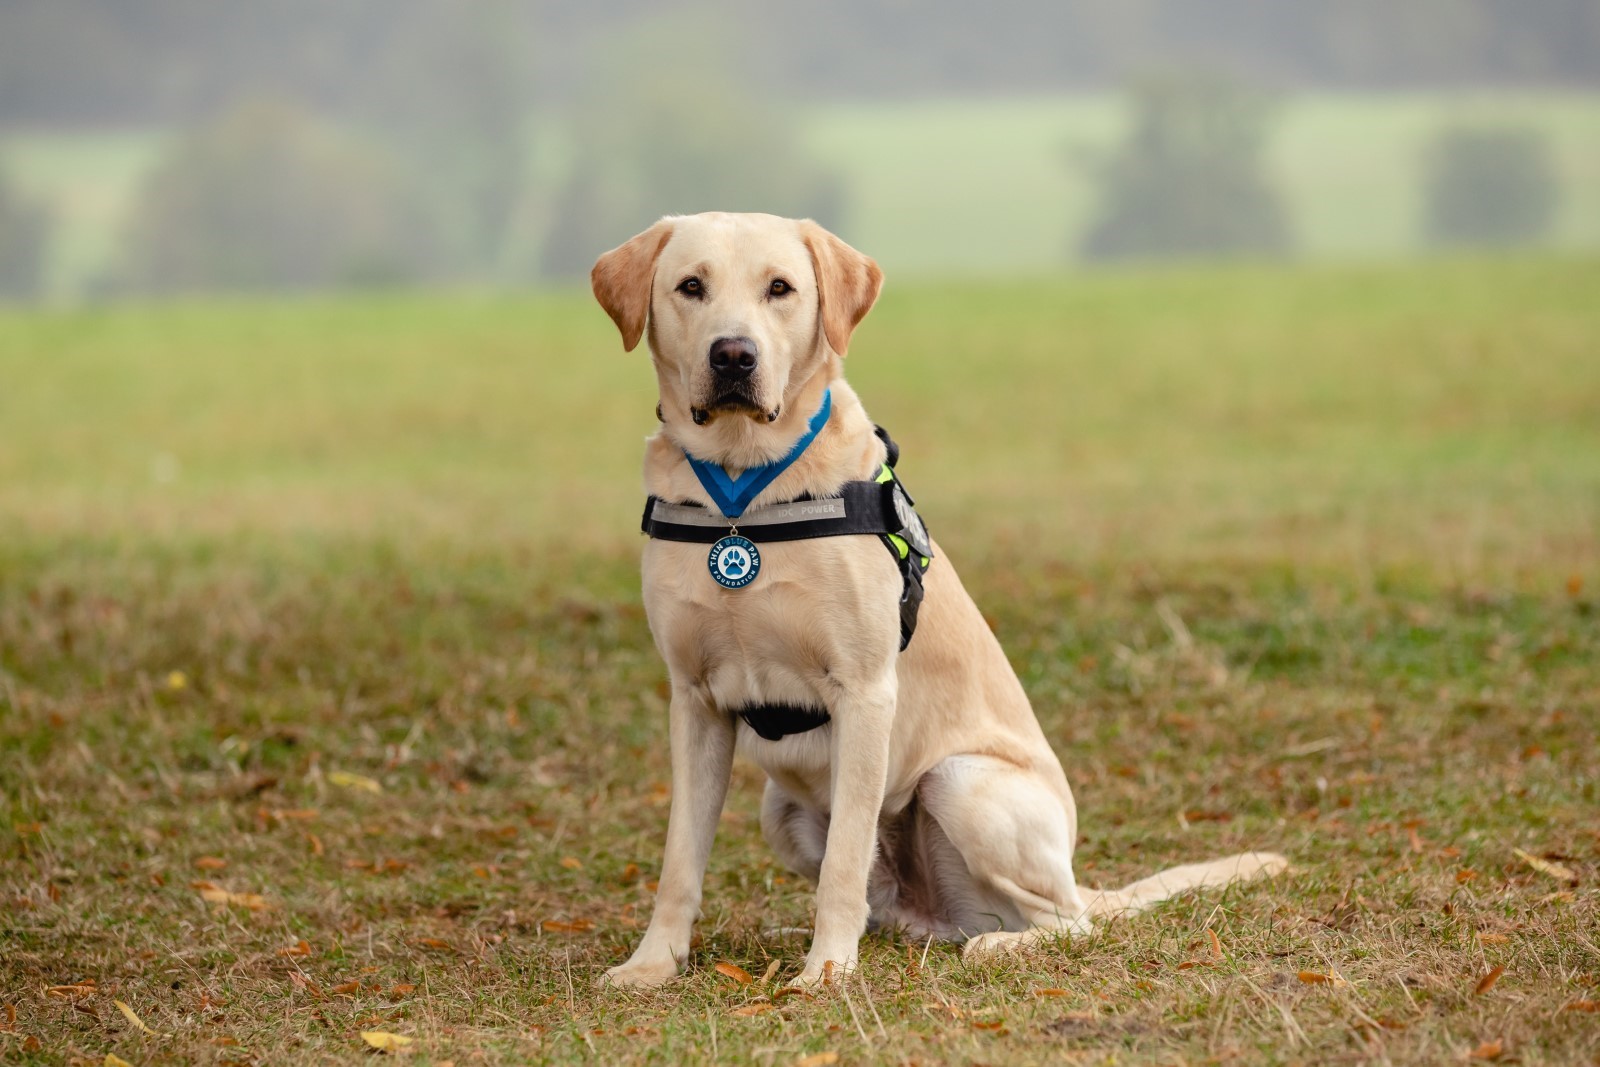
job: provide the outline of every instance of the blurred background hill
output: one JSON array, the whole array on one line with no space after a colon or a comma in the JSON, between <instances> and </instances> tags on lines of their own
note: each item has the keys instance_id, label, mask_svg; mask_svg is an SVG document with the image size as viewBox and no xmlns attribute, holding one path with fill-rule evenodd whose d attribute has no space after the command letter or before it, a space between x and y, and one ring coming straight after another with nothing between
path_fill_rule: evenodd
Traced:
<instances>
[{"instance_id":1,"label":"blurred background hill","mask_svg":"<svg viewBox=\"0 0 1600 1067\"><path fill-rule=\"evenodd\" d=\"M85 299L119 294L408 285L568 283L595 257L663 213L730 207L817 216L904 277L1031 273L1092 261L1171 257L1393 258L1436 247L1600 249L1600 4L1590 0L1419 0L1409 3L1242 0L1004 0L989 5L823 0L802 10L712 2L556 4L534 0L286 0L215 6L186 0L13 0L0 7L0 298Z\"/></svg>"}]
</instances>

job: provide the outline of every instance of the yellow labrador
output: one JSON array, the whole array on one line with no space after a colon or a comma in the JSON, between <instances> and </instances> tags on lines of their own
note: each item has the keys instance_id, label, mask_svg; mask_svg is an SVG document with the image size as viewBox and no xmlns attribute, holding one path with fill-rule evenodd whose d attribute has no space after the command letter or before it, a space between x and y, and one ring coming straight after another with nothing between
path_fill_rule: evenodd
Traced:
<instances>
[{"instance_id":1,"label":"yellow labrador","mask_svg":"<svg viewBox=\"0 0 1600 1067\"><path fill-rule=\"evenodd\" d=\"M1081 891L1073 876L1076 811L1067 780L1000 646L947 560L933 547L915 637L900 650L904 574L879 536L831 536L763 543L758 527L743 529L759 552L759 573L731 589L702 543L651 538L643 552L643 597L654 639L670 670L671 808L655 910L638 950L605 978L624 986L654 986L676 976L687 962L708 859L736 751L766 771L761 828L778 857L817 886L813 941L798 981L811 985L851 970L868 923L964 942L968 956L1028 945L1044 937L1087 931L1096 917L1131 913L1178 892L1277 872L1287 865L1281 856L1258 852L1174 868L1115 891ZM650 494L723 524L725 512L690 460L736 472L785 468L755 498L752 506L828 498L849 482L883 480L887 450L841 371L852 332L876 301L883 277L876 263L816 224L764 215L713 213L664 219L596 261L592 288L631 351L646 336L660 389L660 431L647 441L643 478ZM770 739L750 711L808 709L822 725ZM735 552L736 572L753 562Z\"/></svg>"}]
</instances>

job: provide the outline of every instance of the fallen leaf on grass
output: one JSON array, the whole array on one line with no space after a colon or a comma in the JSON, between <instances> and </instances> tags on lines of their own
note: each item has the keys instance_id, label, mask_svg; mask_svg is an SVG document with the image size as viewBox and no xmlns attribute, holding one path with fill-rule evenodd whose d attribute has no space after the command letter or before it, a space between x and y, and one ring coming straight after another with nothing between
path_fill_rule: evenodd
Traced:
<instances>
[{"instance_id":1,"label":"fallen leaf on grass","mask_svg":"<svg viewBox=\"0 0 1600 1067\"><path fill-rule=\"evenodd\" d=\"M277 955L288 957L303 957L311 955L311 949L308 942L304 940L299 940L295 946L279 949Z\"/></svg>"},{"instance_id":2,"label":"fallen leaf on grass","mask_svg":"<svg viewBox=\"0 0 1600 1067\"><path fill-rule=\"evenodd\" d=\"M365 791L376 794L384 792L382 784L376 779L366 776L344 771L332 771L327 776L328 781L337 786Z\"/></svg>"},{"instance_id":3,"label":"fallen leaf on grass","mask_svg":"<svg viewBox=\"0 0 1600 1067\"><path fill-rule=\"evenodd\" d=\"M114 1004L128 1021L140 1031L150 1036L159 1037L167 1035L154 1031L146 1024L141 1019L128 1004L120 1000L114 1000Z\"/></svg>"},{"instance_id":4,"label":"fallen leaf on grass","mask_svg":"<svg viewBox=\"0 0 1600 1067\"><path fill-rule=\"evenodd\" d=\"M103 1063L103 1067L131 1067L133 1066L113 1053L107 1053Z\"/></svg>"},{"instance_id":5,"label":"fallen leaf on grass","mask_svg":"<svg viewBox=\"0 0 1600 1067\"><path fill-rule=\"evenodd\" d=\"M350 981L331 988L330 992L335 995L349 995L357 993L361 990L361 985L360 981Z\"/></svg>"},{"instance_id":6,"label":"fallen leaf on grass","mask_svg":"<svg viewBox=\"0 0 1600 1067\"><path fill-rule=\"evenodd\" d=\"M228 861L219 857L209 856L202 856L195 859L193 864L196 868L204 870L220 870L228 867Z\"/></svg>"},{"instance_id":7,"label":"fallen leaf on grass","mask_svg":"<svg viewBox=\"0 0 1600 1067\"><path fill-rule=\"evenodd\" d=\"M1499 1059L1503 1054L1503 1043L1500 1039L1490 1042L1485 1042L1481 1044L1469 1054L1472 1059L1491 1061Z\"/></svg>"},{"instance_id":8,"label":"fallen leaf on grass","mask_svg":"<svg viewBox=\"0 0 1600 1067\"><path fill-rule=\"evenodd\" d=\"M755 980L748 972L736 965L729 962L717 962L713 968L716 972L731 979L740 985L749 985Z\"/></svg>"},{"instance_id":9,"label":"fallen leaf on grass","mask_svg":"<svg viewBox=\"0 0 1600 1067\"><path fill-rule=\"evenodd\" d=\"M575 857L569 856L561 858L559 862L561 867L572 870L577 870L582 868L582 862Z\"/></svg>"},{"instance_id":10,"label":"fallen leaf on grass","mask_svg":"<svg viewBox=\"0 0 1600 1067\"><path fill-rule=\"evenodd\" d=\"M361 1031L360 1036L370 1047L382 1051L397 1051L403 1049L412 1044L414 1039L409 1037L384 1031Z\"/></svg>"},{"instance_id":11,"label":"fallen leaf on grass","mask_svg":"<svg viewBox=\"0 0 1600 1067\"><path fill-rule=\"evenodd\" d=\"M1577 874L1570 869L1560 864L1549 861L1518 848L1513 850L1515 855L1533 869L1550 877L1569 884L1576 884L1579 880Z\"/></svg>"},{"instance_id":12,"label":"fallen leaf on grass","mask_svg":"<svg viewBox=\"0 0 1600 1067\"><path fill-rule=\"evenodd\" d=\"M1463 868L1456 872L1455 879L1458 884L1463 884L1478 878L1478 872L1470 868Z\"/></svg>"},{"instance_id":13,"label":"fallen leaf on grass","mask_svg":"<svg viewBox=\"0 0 1600 1067\"><path fill-rule=\"evenodd\" d=\"M1039 988L1033 990L1033 995L1037 997L1065 997L1070 995L1068 989L1052 987L1050 988Z\"/></svg>"},{"instance_id":14,"label":"fallen leaf on grass","mask_svg":"<svg viewBox=\"0 0 1600 1067\"><path fill-rule=\"evenodd\" d=\"M562 921L561 920L544 920L541 924L541 929L546 932L569 933L580 933L589 931L594 929L595 925L593 921L583 919L568 921Z\"/></svg>"},{"instance_id":15,"label":"fallen leaf on grass","mask_svg":"<svg viewBox=\"0 0 1600 1067\"><path fill-rule=\"evenodd\" d=\"M1479 932L1477 936L1480 943L1489 944L1505 944L1509 942L1509 938L1503 934L1491 932Z\"/></svg>"},{"instance_id":16,"label":"fallen leaf on grass","mask_svg":"<svg viewBox=\"0 0 1600 1067\"><path fill-rule=\"evenodd\" d=\"M762 983L769 983L774 978L778 971L780 965L779 960L775 958L769 961L761 979Z\"/></svg>"},{"instance_id":17,"label":"fallen leaf on grass","mask_svg":"<svg viewBox=\"0 0 1600 1067\"><path fill-rule=\"evenodd\" d=\"M408 983L406 984L398 984L392 987L389 991L389 996L402 996L410 994L415 990L416 986Z\"/></svg>"},{"instance_id":18,"label":"fallen leaf on grass","mask_svg":"<svg viewBox=\"0 0 1600 1067\"><path fill-rule=\"evenodd\" d=\"M1299 971L1297 977L1304 984L1329 984L1337 988L1347 986L1349 983L1339 975L1307 971Z\"/></svg>"},{"instance_id":19,"label":"fallen leaf on grass","mask_svg":"<svg viewBox=\"0 0 1600 1067\"><path fill-rule=\"evenodd\" d=\"M1228 822L1232 820L1233 814L1227 811L1195 809L1183 812L1183 821L1190 823L1205 822Z\"/></svg>"},{"instance_id":20,"label":"fallen leaf on grass","mask_svg":"<svg viewBox=\"0 0 1600 1067\"><path fill-rule=\"evenodd\" d=\"M1562 1011L1573 1012L1600 1013L1600 1001L1592 1000L1575 1000L1563 1006Z\"/></svg>"},{"instance_id":21,"label":"fallen leaf on grass","mask_svg":"<svg viewBox=\"0 0 1600 1067\"><path fill-rule=\"evenodd\" d=\"M1493 988L1505 971L1504 966L1496 966L1477 982L1474 993L1480 996L1487 993Z\"/></svg>"},{"instance_id":22,"label":"fallen leaf on grass","mask_svg":"<svg viewBox=\"0 0 1600 1067\"><path fill-rule=\"evenodd\" d=\"M235 905L254 911L265 910L271 906L263 896L253 893L237 893L209 885L199 889L202 899L210 903L225 905Z\"/></svg>"},{"instance_id":23,"label":"fallen leaf on grass","mask_svg":"<svg viewBox=\"0 0 1600 1067\"><path fill-rule=\"evenodd\" d=\"M289 974L292 984L304 989L317 999L322 999L324 994L320 987L313 981L297 971Z\"/></svg>"},{"instance_id":24,"label":"fallen leaf on grass","mask_svg":"<svg viewBox=\"0 0 1600 1067\"><path fill-rule=\"evenodd\" d=\"M45 996L74 1000L93 995L98 991L95 981L91 978L78 983L48 987L45 991Z\"/></svg>"},{"instance_id":25,"label":"fallen leaf on grass","mask_svg":"<svg viewBox=\"0 0 1600 1067\"><path fill-rule=\"evenodd\" d=\"M826 1067L839 1062L840 1055L836 1052L829 1051L817 1053L802 1057L796 1061L794 1067Z\"/></svg>"},{"instance_id":26,"label":"fallen leaf on grass","mask_svg":"<svg viewBox=\"0 0 1600 1067\"><path fill-rule=\"evenodd\" d=\"M1206 932L1209 938L1212 950L1215 955L1220 958L1224 955L1220 939L1213 929L1207 928Z\"/></svg>"},{"instance_id":27,"label":"fallen leaf on grass","mask_svg":"<svg viewBox=\"0 0 1600 1067\"><path fill-rule=\"evenodd\" d=\"M775 1010L775 1006L771 1003L761 1002L756 1002L732 1009L729 1014L742 1017L754 1016Z\"/></svg>"},{"instance_id":28,"label":"fallen leaf on grass","mask_svg":"<svg viewBox=\"0 0 1600 1067\"><path fill-rule=\"evenodd\" d=\"M417 946L437 950L452 950L453 946L447 941L436 938L427 937L415 939L413 943Z\"/></svg>"},{"instance_id":29,"label":"fallen leaf on grass","mask_svg":"<svg viewBox=\"0 0 1600 1067\"><path fill-rule=\"evenodd\" d=\"M259 823L298 821L316 821L319 817L319 812L315 809L270 809L264 807L257 809L256 818Z\"/></svg>"}]
</instances>

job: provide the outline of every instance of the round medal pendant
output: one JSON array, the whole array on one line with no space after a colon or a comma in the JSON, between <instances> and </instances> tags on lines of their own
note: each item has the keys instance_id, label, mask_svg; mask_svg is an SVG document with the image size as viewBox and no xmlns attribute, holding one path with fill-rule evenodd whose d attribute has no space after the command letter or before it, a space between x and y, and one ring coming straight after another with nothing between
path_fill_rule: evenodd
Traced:
<instances>
[{"instance_id":1,"label":"round medal pendant","mask_svg":"<svg viewBox=\"0 0 1600 1067\"><path fill-rule=\"evenodd\" d=\"M726 588L735 589L741 588L753 581L759 572L761 565L760 554L755 544L743 536L729 535L714 543L711 547L708 558L708 566L713 579Z\"/></svg>"}]
</instances>

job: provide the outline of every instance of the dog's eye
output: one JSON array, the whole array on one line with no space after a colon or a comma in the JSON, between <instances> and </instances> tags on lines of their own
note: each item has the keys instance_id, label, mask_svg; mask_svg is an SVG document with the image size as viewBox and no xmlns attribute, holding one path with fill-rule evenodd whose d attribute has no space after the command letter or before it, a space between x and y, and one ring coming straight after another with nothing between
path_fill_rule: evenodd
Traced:
<instances>
[{"instance_id":1,"label":"dog's eye","mask_svg":"<svg viewBox=\"0 0 1600 1067\"><path fill-rule=\"evenodd\" d=\"M678 292L691 297L701 297L704 292L703 282L697 277L691 276L680 282L676 288Z\"/></svg>"},{"instance_id":2,"label":"dog's eye","mask_svg":"<svg viewBox=\"0 0 1600 1067\"><path fill-rule=\"evenodd\" d=\"M769 295L773 297L783 297L794 291L792 286L785 280L780 278L772 281L769 286Z\"/></svg>"}]
</instances>

